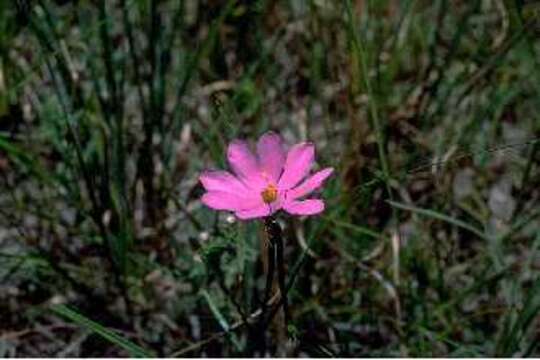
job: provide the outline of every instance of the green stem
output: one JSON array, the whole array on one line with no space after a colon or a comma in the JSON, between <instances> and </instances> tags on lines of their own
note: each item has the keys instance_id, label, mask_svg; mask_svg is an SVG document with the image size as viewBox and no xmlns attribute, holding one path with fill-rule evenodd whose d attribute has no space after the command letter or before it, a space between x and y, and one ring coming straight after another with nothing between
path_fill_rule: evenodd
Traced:
<instances>
[{"instance_id":1,"label":"green stem","mask_svg":"<svg viewBox=\"0 0 540 360\"><path fill-rule=\"evenodd\" d=\"M269 283L267 281L267 291L269 286L271 287L273 278L273 274L269 274L271 269L274 273L274 265L277 265L278 278L278 282L281 298L281 305L284 311L285 323L285 328L287 329L289 318L289 313L287 295L287 290L285 284L284 250L282 232L281 228L273 216L265 217L265 229L267 233L269 241L269 258L268 256L269 264L269 273L267 279L271 279ZM273 315L271 315L267 321L267 325L271 322ZM265 293L265 304L268 299Z\"/></svg>"}]
</instances>

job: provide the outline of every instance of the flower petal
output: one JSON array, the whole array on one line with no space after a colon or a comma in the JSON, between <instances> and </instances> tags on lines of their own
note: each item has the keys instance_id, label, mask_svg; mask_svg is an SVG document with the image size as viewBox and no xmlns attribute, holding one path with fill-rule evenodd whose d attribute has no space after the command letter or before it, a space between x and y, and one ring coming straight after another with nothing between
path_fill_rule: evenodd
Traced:
<instances>
[{"instance_id":1,"label":"flower petal","mask_svg":"<svg viewBox=\"0 0 540 360\"><path fill-rule=\"evenodd\" d=\"M317 214L323 211L325 207L323 201L318 199L307 199L309 200L297 201L290 201L286 203L283 207L284 210L291 214L296 215L312 215Z\"/></svg>"},{"instance_id":2,"label":"flower petal","mask_svg":"<svg viewBox=\"0 0 540 360\"><path fill-rule=\"evenodd\" d=\"M303 183L287 192L287 198L291 200L297 199L310 193L321 186L324 182L333 172L333 168L326 168L316 173L304 181Z\"/></svg>"},{"instance_id":3,"label":"flower petal","mask_svg":"<svg viewBox=\"0 0 540 360\"><path fill-rule=\"evenodd\" d=\"M233 175L226 171L206 171L202 173L199 179L204 187L208 191L220 191L224 192L240 194L244 194L250 190L238 179Z\"/></svg>"},{"instance_id":4,"label":"flower petal","mask_svg":"<svg viewBox=\"0 0 540 360\"><path fill-rule=\"evenodd\" d=\"M286 154L283 148L282 139L279 135L273 132L268 132L261 136L257 144L257 153L259 160L259 167L262 172L268 174L272 182L277 183L281 174L285 160Z\"/></svg>"},{"instance_id":5,"label":"flower petal","mask_svg":"<svg viewBox=\"0 0 540 360\"><path fill-rule=\"evenodd\" d=\"M201 199L204 204L209 207L216 210L222 210L237 211L241 210L250 209L264 204L260 196L248 196L251 194L247 194L239 195L226 192L218 191L211 191L204 194Z\"/></svg>"},{"instance_id":6,"label":"flower petal","mask_svg":"<svg viewBox=\"0 0 540 360\"><path fill-rule=\"evenodd\" d=\"M288 153L284 167L284 171L279 181L278 187L282 190L287 190L298 184L308 173L314 161L314 145L311 143L302 143L300 144L294 145Z\"/></svg>"},{"instance_id":7,"label":"flower petal","mask_svg":"<svg viewBox=\"0 0 540 360\"><path fill-rule=\"evenodd\" d=\"M269 205L267 204L263 204L263 205L247 210L236 211L235 214L239 219L244 220L261 217L265 217L271 214L271 209Z\"/></svg>"},{"instance_id":8,"label":"flower petal","mask_svg":"<svg viewBox=\"0 0 540 360\"><path fill-rule=\"evenodd\" d=\"M248 145L245 141L235 140L228 146L227 156L229 163L234 173L244 181L246 185L253 188L260 189L265 185L259 170L257 159L250 150Z\"/></svg>"}]
</instances>

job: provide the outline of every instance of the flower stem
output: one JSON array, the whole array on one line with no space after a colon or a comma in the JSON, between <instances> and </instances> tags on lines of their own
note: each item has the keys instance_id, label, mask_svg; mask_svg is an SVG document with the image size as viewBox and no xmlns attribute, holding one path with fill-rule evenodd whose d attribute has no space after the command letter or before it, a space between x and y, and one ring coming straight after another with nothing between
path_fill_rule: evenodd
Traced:
<instances>
[{"instance_id":1,"label":"flower stem","mask_svg":"<svg viewBox=\"0 0 540 360\"><path fill-rule=\"evenodd\" d=\"M270 268L274 273L274 264L277 265L278 279L278 284L282 300L281 302L284 313L286 331L290 319L288 306L287 293L285 281L284 250L282 232L281 228L273 216L265 217L265 229L267 233L269 241L268 255L269 263L269 273L267 276L267 290L269 285L268 280L271 276L270 289L273 278L273 274L270 274ZM265 293L265 301L267 298L267 294L269 297L269 293ZM273 317L270 317L267 322L270 323Z\"/></svg>"},{"instance_id":2,"label":"flower stem","mask_svg":"<svg viewBox=\"0 0 540 360\"><path fill-rule=\"evenodd\" d=\"M289 311L288 306L287 293L285 283L285 277L284 254L284 250L283 241L281 236L276 239L276 249L277 259L276 259L278 267L278 281L280 293L283 300L283 308L285 320L285 324L286 332L288 327L289 319ZM280 235L281 235L281 229L280 230ZM279 227L280 226L276 224Z\"/></svg>"},{"instance_id":3,"label":"flower stem","mask_svg":"<svg viewBox=\"0 0 540 360\"><path fill-rule=\"evenodd\" d=\"M275 270L275 251L276 249L274 244L269 235L269 240L267 252L267 270L266 283L263 302L262 305L262 317L264 320L267 310L267 303L270 297L271 292L272 288ZM268 234L270 233L267 225L265 221L265 228Z\"/></svg>"}]
</instances>

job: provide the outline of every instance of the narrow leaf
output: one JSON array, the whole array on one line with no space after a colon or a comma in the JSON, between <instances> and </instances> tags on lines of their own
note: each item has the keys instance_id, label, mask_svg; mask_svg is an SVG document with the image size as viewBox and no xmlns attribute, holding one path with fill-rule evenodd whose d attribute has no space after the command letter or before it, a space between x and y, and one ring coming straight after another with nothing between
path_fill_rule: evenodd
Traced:
<instances>
[{"instance_id":1,"label":"narrow leaf","mask_svg":"<svg viewBox=\"0 0 540 360\"><path fill-rule=\"evenodd\" d=\"M51 308L54 312L79 325L88 329L114 344L126 350L134 357L142 357L146 358L155 356L152 352L141 347L112 331L93 321L64 305L56 305Z\"/></svg>"}]
</instances>

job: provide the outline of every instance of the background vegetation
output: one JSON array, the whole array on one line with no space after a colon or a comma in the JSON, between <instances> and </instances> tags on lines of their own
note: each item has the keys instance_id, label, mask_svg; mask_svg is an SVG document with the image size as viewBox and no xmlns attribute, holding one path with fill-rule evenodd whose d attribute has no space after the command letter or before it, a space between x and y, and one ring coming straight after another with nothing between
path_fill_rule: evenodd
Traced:
<instances>
[{"instance_id":1,"label":"background vegetation","mask_svg":"<svg viewBox=\"0 0 540 360\"><path fill-rule=\"evenodd\" d=\"M337 168L323 193L328 208L322 216L304 219L280 217L286 238L286 258L291 312L290 341L278 318L267 334L267 354L299 356L540 356L540 259L539 202L540 72L536 1L490 0L253 0L2 0L0 12L0 356L118 356L122 355L197 356L262 355L253 343L258 334L242 321L258 310L264 282L264 238L260 221L240 222L201 206L200 170L225 166L225 146L235 137L254 139L269 129L280 132L291 144L308 138L316 143L318 164Z\"/></svg>"}]
</instances>

